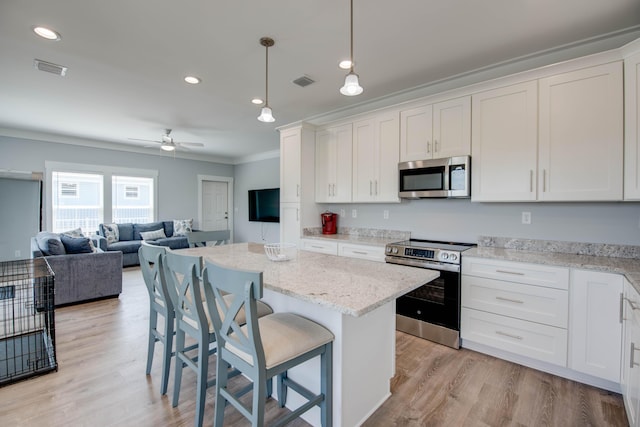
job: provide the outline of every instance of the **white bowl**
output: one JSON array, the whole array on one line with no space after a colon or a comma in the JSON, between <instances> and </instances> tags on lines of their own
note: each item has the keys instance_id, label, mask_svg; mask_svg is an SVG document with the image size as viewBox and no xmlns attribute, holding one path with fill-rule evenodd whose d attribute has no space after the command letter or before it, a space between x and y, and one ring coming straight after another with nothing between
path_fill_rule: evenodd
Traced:
<instances>
[{"instance_id":1,"label":"white bowl","mask_svg":"<svg viewBox=\"0 0 640 427\"><path fill-rule=\"evenodd\" d=\"M270 260L278 262L281 261L286 261L290 260L295 259L297 252L295 244L291 243L270 243L264 245L264 249L267 256Z\"/></svg>"}]
</instances>

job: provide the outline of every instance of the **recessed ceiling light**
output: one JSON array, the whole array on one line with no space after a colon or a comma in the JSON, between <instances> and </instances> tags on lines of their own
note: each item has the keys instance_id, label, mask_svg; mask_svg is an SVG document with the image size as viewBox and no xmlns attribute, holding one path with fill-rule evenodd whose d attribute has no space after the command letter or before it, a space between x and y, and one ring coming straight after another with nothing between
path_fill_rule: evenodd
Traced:
<instances>
[{"instance_id":1,"label":"recessed ceiling light","mask_svg":"<svg viewBox=\"0 0 640 427\"><path fill-rule=\"evenodd\" d=\"M254 104L259 105L263 104L264 101L260 98L254 98L250 101Z\"/></svg>"},{"instance_id":2,"label":"recessed ceiling light","mask_svg":"<svg viewBox=\"0 0 640 427\"><path fill-rule=\"evenodd\" d=\"M61 37L59 33L53 30L46 27L40 26L34 26L36 27L31 27L34 32L34 33L41 37L46 39L49 40L57 41L61 39Z\"/></svg>"},{"instance_id":3,"label":"recessed ceiling light","mask_svg":"<svg viewBox=\"0 0 640 427\"><path fill-rule=\"evenodd\" d=\"M347 70L351 68L351 61L347 59L348 60L344 60L340 61L339 66L339 68Z\"/></svg>"},{"instance_id":4,"label":"recessed ceiling light","mask_svg":"<svg viewBox=\"0 0 640 427\"><path fill-rule=\"evenodd\" d=\"M186 76L185 78L184 76L184 81L190 84L199 84L201 81L201 79L197 77L193 76Z\"/></svg>"}]
</instances>

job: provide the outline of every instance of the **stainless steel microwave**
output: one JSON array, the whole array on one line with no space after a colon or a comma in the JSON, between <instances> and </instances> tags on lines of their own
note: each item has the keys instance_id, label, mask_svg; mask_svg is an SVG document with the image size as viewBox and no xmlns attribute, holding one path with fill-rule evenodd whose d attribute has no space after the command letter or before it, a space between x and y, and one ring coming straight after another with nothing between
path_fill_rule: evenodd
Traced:
<instances>
[{"instance_id":1,"label":"stainless steel microwave","mask_svg":"<svg viewBox=\"0 0 640 427\"><path fill-rule=\"evenodd\" d=\"M399 163L399 197L408 199L429 198L470 198L470 156L459 156L446 158L404 162Z\"/></svg>"}]
</instances>

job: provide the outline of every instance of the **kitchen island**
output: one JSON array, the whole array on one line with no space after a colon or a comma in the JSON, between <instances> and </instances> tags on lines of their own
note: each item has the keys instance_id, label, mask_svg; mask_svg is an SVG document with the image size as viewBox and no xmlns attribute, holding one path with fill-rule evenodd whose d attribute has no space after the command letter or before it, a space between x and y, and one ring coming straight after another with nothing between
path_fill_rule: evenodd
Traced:
<instances>
[{"instance_id":1,"label":"kitchen island","mask_svg":"<svg viewBox=\"0 0 640 427\"><path fill-rule=\"evenodd\" d=\"M327 327L335 336L333 348L333 426L350 427L359 426L390 396L390 380L395 372L395 299L400 296L438 277L439 273L435 271L303 251L298 251L295 260L279 262L270 261L266 256L262 244L242 243L214 247L183 249L178 252L199 256L227 267L263 272L264 299L276 312L287 311L307 317ZM319 357L289 371L289 375L315 392L319 391ZM303 417L310 425L319 426L319 410L315 407ZM297 407L302 400L291 390L287 406Z\"/></svg>"}]
</instances>

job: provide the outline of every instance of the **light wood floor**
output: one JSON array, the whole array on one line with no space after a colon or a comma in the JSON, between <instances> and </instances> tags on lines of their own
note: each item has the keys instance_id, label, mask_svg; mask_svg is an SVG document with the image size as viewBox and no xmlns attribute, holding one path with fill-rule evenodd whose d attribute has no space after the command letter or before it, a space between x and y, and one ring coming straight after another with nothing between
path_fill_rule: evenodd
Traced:
<instances>
[{"instance_id":1,"label":"light wood floor","mask_svg":"<svg viewBox=\"0 0 640 427\"><path fill-rule=\"evenodd\" d=\"M56 309L56 334L59 371L0 388L0 426L193 426L195 387L195 375L185 369L179 407L172 409L170 396L174 388L170 380L168 396L159 395L161 345L157 345L153 369L150 376L145 376L148 300L139 268L124 269L124 289L120 298ZM397 374L392 383L393 395L365 422L364 427L421 426L627 426L621 396L516 365L464 349L457 351L398 332L397 337ZM225 419L229 426L245 426L249 424L230 406ZM212 425L214 389L208 392L204 425ZM284 412L271 400L268 405L268 421ZM294 427L309 426L299 419L289 425ZM211 372L216 361L212 357Z\"/></svg>"}]
</instances>

